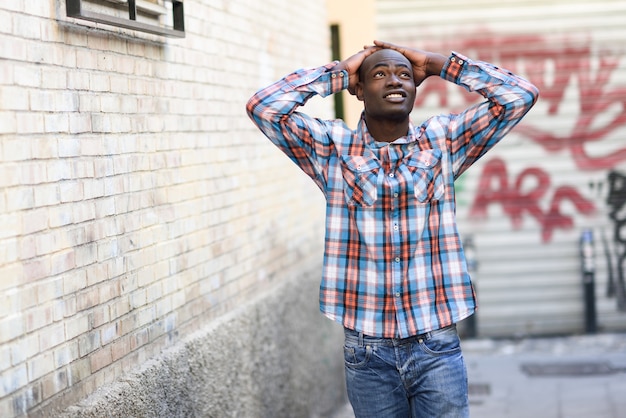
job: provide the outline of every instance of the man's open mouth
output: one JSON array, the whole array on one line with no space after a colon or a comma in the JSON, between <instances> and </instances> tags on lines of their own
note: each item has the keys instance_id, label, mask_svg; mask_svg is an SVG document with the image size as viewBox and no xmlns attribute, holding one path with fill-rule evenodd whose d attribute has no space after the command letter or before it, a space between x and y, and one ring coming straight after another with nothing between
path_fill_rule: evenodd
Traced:
<instances>
[{"instance_id":1,"label":"man's open mouth","mask_svg":"<svg viewBox=\"0 0 626 418\"><path fill-rule=\"evenodd\" d=\"M407 95L403 92L392 92L385 94L383 97L383 99L394 102L399 102L403 101L406 96Z\"/></svg>"}]
</instances>

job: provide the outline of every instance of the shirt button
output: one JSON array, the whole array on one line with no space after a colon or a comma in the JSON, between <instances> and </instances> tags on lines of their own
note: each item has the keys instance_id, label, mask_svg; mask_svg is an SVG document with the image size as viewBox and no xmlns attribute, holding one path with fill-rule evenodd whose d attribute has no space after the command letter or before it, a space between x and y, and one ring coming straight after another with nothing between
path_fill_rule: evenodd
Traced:
<instances>
[{"instance_id":1,"label":"shirt button","mask_svg":"<svg viewBox=\"0 0 626 418\"><path fill-rule=\"evenodd\" d=\"M331 78L336 78L336 74L334 73L332 73L331 76Z\"/></svg>"},{"instance_id":2,"label":"shirt button","mask_svg":"<svg viewBox=\"0 0 626 418\"><path fill-rule=\"evenodd\" d=\"M399 229L398 225L394 225L394 230L398 231L397 230Z\"/></svg>"},{"instance_id":3,"label":"shirt button","mask_svg":"<svg viewBox=\"0 0 626 418\"><path fill-rule=\"evenodd\" d=\"M463 65L464 61L463 60L459 60L458 63L461 65Z\"/></svg>"},{"instance_id":4,"label":"shirt button","mask_svg":"<svg viewBox=\"0 0 626 418\"><path fill-rule=\"evenodd\" d=\"M390 177L394 178L392 177L394 177L394 173L390 173L389 176Z\"/></svg>"},{"instance_id":5,"label":"shirt button","mask_svg":"<svg viewBox=\"0 0 626 418\"><path fill-rule=\"evenodd\" d=\"M394 193L394 197L398 197L398 193Z\"/></svg>"},{"instance_id":6,"label":"shirt button","mask_svg":"<svg viewBox=\"0 0 626 418\"><path fill-rule=\"evenodd\" d=\"M396 297L400 297L400 292L396 292L395 295Z\"/></svg>"},{"instance_id":7,"label":"shirt button","mask_svg":"<svg viewBox=\"0 0 626 418\"><path fill-rule=\"evenodd\" d=\"M396 257L395 260L395 262L400 262L400 258L398 257Z\"/></svg>"}]
</instances>

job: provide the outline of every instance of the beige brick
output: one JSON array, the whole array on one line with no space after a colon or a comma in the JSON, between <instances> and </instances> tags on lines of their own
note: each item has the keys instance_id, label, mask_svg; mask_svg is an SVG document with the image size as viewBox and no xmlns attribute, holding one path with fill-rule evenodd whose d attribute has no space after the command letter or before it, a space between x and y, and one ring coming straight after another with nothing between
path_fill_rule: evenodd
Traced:
<instances>
[{"instance_id":1,"label":"beige brick","mask_svg":"<svg viewBox=\"0 0 626 418\"><path fill-rule=\"evenodd\" d=\"M103 326L100 330L101 334L101 342L103 346L108 344L119 337L118 326L117 322Z\"/></svg>"},{"instance_id":2,"label":"beige brick","mask_svg":"<svg viewBox=\"0 0 626 418\"><path fill-rule=\"evenodd\" d=\"M71 204L67 204L63 205L53 206L47 208L48 218L48 226L51 228L56 228L69 225L73 223Z\"/></svg>"},{"instance_id":3,"label":"beige brick","mask_svg":"<svg viewBox=\"0 0 626 418\"><path fill-rule=\"evenodd\" d=\"M130 304L128 295L124 295L111 302L109 305L110 312L110 316L111 320L117 319L130 312Z\"/></svg>"},{"instance_id":4,"label":"beige brick","mask_svg":"<svg viewBox=\"0 0 626 418\"><path fill-rule=\"evenodd\" d=\"M47 223L48 213L48 209L36 209L22 212L22 224L21 229L22 233L26 235L45 230L48 226ZM21 239L27 239L30 241L34 240L34 236L26 236Z\"/></svg>"},{"instance_id":5,"label":"beige brick","mask_svg":"<svg viewBox=\"0 0 626 418\"><path fill-rule=\"evenodd\" d=\"M130 345L131 347L131 351L137 350L139 348L145 345L149 342L149 339L148 330L144 328L137 331L132 335Z\"/></svg>"},{"instance_id":6,"label":"beige brick","mask_svg":"<svg viewBox=\"0 0 626 418\"><path fill-rule=\"evenodd\" d=\"M64 181L59 184L60 199L62 203L70 202L74 202L78 201L83 200L83 183L78 181Z\"/></svg>"},{"instance_id":7,"label":"beige brick","mask_svg":"<svg viewBox=\"0 0 626 418\"><path fill-rule=\"evenodd\" d=\"M43 329L39 332L39 345L41 351L47 351L54 347L58 346L65 341L65 329L64 324L60 323L47 327Z\"/></svg>"},{"instance_id":8,"label":"beige brick","mask_svg":"<svg viewBox=\"0 0 626 418\"><path fill-rule=\"evenodd\" d=\"M13 400L12 398L7 396L8 397L1 398L0 396L0 416L5 417L9 417L18 415L14 412L13 406L14 406Z\"/></svg>"},{"instance_id":9,"label":"beige brick","mask_svg":"<svg viewBox=\"0 0 626 418\"><path fill-rule=\"evenodd\" d=\"M36 137L38 138L33 138L29 141L31 145L30 150L31 150L30 155L35 159L50 159L58 157L58 152L57 141L52 141L47 137ZM38 163L46 167L46 165L40 162Z\"/></svg>"},{"instance_id":10,"label":"beige brick","mask_svg":"<svg viewBox=\"0 0 626 418\"><path fill-rule=\"evenodd\" d=\"M46 166L38 162L24 162L19 165L19 172L21 184L26 185L33 185L43 183L46 181Z\"/></svg>"},{"instance_id":11,"label":"beige brick","mask_svg":"<svg viewBox=\"0 0 626 418\"><path fill-rule=\"evenodd\" d=\"M56 230L52 231L43 231L35 236L35 241L36 251L37 255L43 255L50 254L57 250L59 246L60 236L60 231Z\"/></svg>"},{"instance_id":12,"label":"beige brick","mask_svg":"<svg viewBox=\"0 0 626 418\"><path fill-rule=\"evenodd\" d=\"M91 117L89 114L81 113L71 113L69 116L69 132L72 134L77 134L81 133L90 132L92 128L91 123Z\"/></svg>"},{"instance_id":13,"label":"beige brick","mask_svg":"<svg viewBox=\"0 0 626 418\"><path fill-rule=\"evenodd\" d=\"M95 219L95 210L94 203L90 201L85 201L81 202L78 202L73 205L73 218L75 223L79 223Z\"/></svg>"},{"instance_id":14,"label":"beige brick","mask_svg":"<svg viewBox=\"0 0 626 418\"><path fill-rule=\"evenodd\" d=\"M107 271L107 265L103 263L99 263L88 266L86 270L87 284L90 286L103 282L109 278Z\"/></svg>"},{"instance_id":15,"label":"beige brick","mask_svg":"<svg viewBox=\"0 0 626 418\"><path fill-rule=\"evenodd\" d=\"M51 303L35 307L30 309L24 313L24 322L25 332L31 332L42 328L49 325L53 323L53 307Z\"/></svg>"},{"instance_id":16,"label":"beige brick","mask_svg":"<svg viewBox=\"0 0 626 418\"><path fill-rule=\"evenodd\" d=\"M92 373L105 367L111 364L112 360L112 355L110 346L106 346L98 350L90 355L91 369Z\"/></svg>"},{"instance_id":17,"label":"beige brick","mask_svg":"<svg viewBox=\"0 0 626 418\"><path fill-rule=\"evenodd\" d=\"M21 65L15 67L14 74L13 73L15 86L36 87L41 87L42 77L41 69L39 66L29 65ZM22 94L28 97L27 90L24 89Z\"/></svg>"},{"instance_id":18,"label":"beige brick","mask_svg":"<svg viewBox=\"0 0 626 418\"><path fill-rule=\"evenodd\" d=\"M43 377L41 384L42 390L42 399L44 400L48 399L57 394L68 387L67 374L66 369L57 370Z\"/></svg>"},{"instance_id":19,"label":"beige brick","mask_svg":"<svg viewBox=\"0 0 626 418\"><path fill-rule=\"evenodd\" d=\"M100 335L98 331L91 331L87 333L80 336L78 340L79 356L83 357L91 353L96 350L100 347Z\"/></svg>"},{"instance_id":20,"label":"beige brick","mask_svg":"<svg viewBox=\"0 0 626 418\"><path fill-rule=\"evenodd\" d=\"M6 189L7 203L7 210L13 212L33 208L35 204L34 188L30 186L26 186L22 187L14 187ZM16 213L8 213L10 214L0 216L11 218L16 218Z\"/></svg>"},{"instance_id":21,"label":"beige brick","mask_svg":"<svg viewBox=\"0 0 626 418\"><path fill-rule=\"evenodd\" d=\"M78 291L85 288L87 285L87 273L83 270L78 270L69 273L63 276L63 290L65 295L73 295Z\"/></svg>"},{"instance_id":22,"label":"beige brick","mask_svg":"<svg viewBox=\"0 0 626 418\"><path fill-rule=\"evenodd\" d=\"M99 285L98 292L99 290L99 303L103 304L119 296L120 295L119 280L109 280Z\"/></svg>"},{"instance_id":23,"label":"beige brick","mask_svg":"<svg viewBox=\"0 0 626 418\"><path fill-rule=\"evenodd\" d=\"M24 335L11 343L11 363L16 366L25 362L40 352L39 339L37 333L31 333L33 334Z\"/></svg>"},{"instance_id":24,"label":"beige brick","mask_svg":"<svg viewBox=\"0 0 626 418\"><path fill-rule=\"evenodd\" d=\"M21 313L19 313L0 319L0 341L10 341L20 336L24 331L23 317Z\"/></svg>"},{"instance_id":25,"label":"beige brick","mask_svg":"<svg viewBox=\"0 0 626 418\"><path fill-rule=\"evenodd\" d=\"M67 83L67 71L64 69L57 69L46 67L42 72L42 80L41 87L44 89L60 90L64 90L68 88Z\"/></svg>"},{"instance_id":26,"label":"beige brick","mask_svg":"<svg viewBox=\"0 0 626 418\"><path fill-rule=\"evenodd\" d=\"M38 282L34 285L37 290L37 295L36 299L38 304L44 304L62 297L63 295L63 277L52 277L44 281L44 280Z\"/></svg>"},{"instance_id":27,"label":"beige brick","mask_svg":"<svg viewBox=\"0 0 626 418\"><path fill-rule=\"evenodd\" d=\"M26 14L31 15L36 15L34 16L49 18L52 14L52 5L48 2L35 2L23 1L23 10Z\"/></svg>"},{"instance_id":28,"label":"beige brick","mask_svg":"<svg viewBox=\"0 0 626 418\"><path fill-rule=\"evenodd\" d=\"M105 74L90 73L90 77L89 90L93 92L106 92L110 91L110 83L109 76Z\"/></svg>"},{"instance_id":29,"label":"beige brick","mask_svg":"<svg viewBox=\"0 0 626 418\"><path fill-rule=\"evenodd\" d=\"M43 185L37 185L35 196L34 195L35 206L40 207L58 204L60 203L58 192L58 186L55 184L47 184Z\"/></svg>"},{"instance_id":30,"label":"beige brick","mask_svg":"<svg viewBox=\"0 0 626 418\"><path fill-rule=\"evenodd\" d=\"M19 290L14 288L7 291L0 292L0 318L6 317L20 312L19 297Z\"/></svg>"},{"instance_id":31,"label":"beige brick","mask_svg":"<svg viewBox=\"0 0 626 418\"><path fill-rule=\"evenodd\" d=\"M62 159L56 159L58 160L51 161L46 164L47 168L48 177L48 181L53 182L65 179L70 179L73 177L72 172L72 165L70 161Z\"/></svg>"},{"instance_id":32,"label":"beige brick","mask_svg":"<svg viewBox=\"0 0 626 418\"><path fill-rule=\"evenodd\" d=\"M90 244L81 245L75 248L75 261L77 267L84 267L93 264L97 261L97 248L95 243L88 243Z\"/></svg>"},{"instance_id":33,"label":"beige brick","mask_svg":"<svg viewBox=\"0 0 626 418\"><path fill-rule=\"evenodd\" d=\"M30 16L17 14L13 14L13 34L20 38L35 39L41 39L40 23L40 19Z\"/></svg>"},{"instance_id":34,"label":"beige brick","mask_svg":"<svg viewBox=\"0 0 626 418\"><path fill-rule=\"evenodd\" d=\"M62 300L63 312L63 317L66 318L70 317L75 315L77 311L76 306L76 298L74 295L70 295L72 296L67 297Z\"/></svg>"},{"instance_id":35,"label":"beige brick","mask_svg":"<svg viewBox=\"0 0 626 418\"><path fill-rule=\"evenodd\" d=\"M28 382L28 375L27 366L23 364L16 367L7 370L0 374L0 398L8 395L26 386Z\"/></svg>"},{"instance_id":36,"label":"beige brick","mask_svg":"<svg viewBox=\"0 0 626 418\"><path fill-rule=\"evenodd\" d=\"M89 315L90 319L90 324L92 328L97 328L102 326L110 322L110 314L108 306L104 305L100 305L95 307Z\"/></svg>"},{"instance_id":37,"label":"beige brick","mask_svg":"<svg viewBox=\"0 0 626 418\"><path fill-rule=\"evenodd\" d=\"M22 161L27 160L31 158L31 153L29 147L24 146L24 139L3 138L3 158L5 162L12 161Z\"/></svg>"},{"instance_id":38,"label":"beige brick","mask_svg":"<svg viewBox=\"0 0 626 418\"><path fill-rule=\"evenodd\" d=\"M86 314L78 313L64 320L66 338L68 341L86 333L90 328L89 318Z\"/></svg>"},{"instance_id":39,"label":"beige brick","mask_svg":"<svg viewBox=\"0 0 626 418\"><path fill-rule=\"evenodd\" d=\"M29 98L27 90L21 87L15 86L3 86L0 90L0 108L4 110L29 110Z\"/></svg>"},{"instance_id":40,"label":"beige brick","mask_svg":"<svg viewBox=\"0 0 626 418\"><path fill-rule=\"evenodd\" d=\"M15 112L3 111L0 110L0 134L13 133L17 132L17 121L16 117Z\"/></svg>"},{"instance_id":41,"label":"beige brick","mask_svg":"<svg viewBox=\"0 0 626 418\"><path fill-rule=\"evenodd\" d=\"M44 131L47 133L60 133L69 132L69 115L65 113L54 113L50 114L44 114Z\"/></svg>"},{"instance_id":42,"label":"beige brick","mask_svg":"<svg viewBox=\"0 0 626 418\"><path fill-rule=\"evenodd\" d=\"M80 292L76 296L76 307L79 312L93 307L98 304L98 289L92 286Z\"/></svg>"},{"instance_id":43,"label":"beige brick","mask_svg":"<svg viewBox=\"0 0 626 418\"><path fill-rule=\"evenodd\" d=\"M131 352L131 347L130 343L131 339L129 335L116 340L112 342L111 347L112 360L115 362L125 356Z\"/></svg>"},{"instance_id":44,"label":"beige brick","mask_svg":"<svg viewBox=\"0 0 626 418\"><path fill-rule=\"evenodd\" d=\"M54 370L54 362L53 355L52 351L45 351L31 359L27 362L28 366L28 377L31 382Z\"/></svg>"},{"instance_id":45,"label":"beige brick","mask_svg":"<svg viewBox=\"0 0 626 418\"><path fill-rule=\"evenodd\" d=\"M83 380L89 376L91 372L90 362L88 358L81 358L71 363L68 368L68 385L72 386ZM87 390L84 395L90 394Z\"/></svg>"},{"instance_id":46,"label":"beige brick","mask_svg":"<svg viewBox=\"0 0 626 418\"><path fill-rule=\"evenodd\" d=\"M78 349L78 343L75 341L71 341L67 343L56 347L53 351L55 368L58 369L69 364L79 358Z\"/></svg>"},{"instance_id":47,"label":"beige brick","mask_svg":"<svg viewBox=\"0 0 626 418\"><path fill-rule=\"evenodd\" d=\"M69 271L76 267L75 254L74 250L70 249L55 253L50 256L51 270L51 274L56 275L65 272Z\"/></svg>"},{"instance_id":48,"label":"beige brick","mask_svg":"<svg viewBox=\"0 0 626 418\"><path fill-rule=\"evenodd\" d=\"M61 138L58 141L58 149L59 157L76 157L80 156L81 151L80 144L80 140L74 136L69 137Z\"/></svg>"},{"instance_id":49,"label":"beige brick","mask_svg":"<svg viewBox=\"0 0 626 418\"><path fill-rule=\"evenodd\" d=\"M49 258L45 257L41 257L29 260L23 263L23 279L29 282L36 281L42 279L46 277L50 274L50 262Z\"/></svg>"},{"instance_id":50,"label":"beige brick","mask_svg":"<svg viewBox=\"0 0 626 418\"><path fill-rule=\"evenodd\" d=\"M67 88L71 90L89 90L89 82L90 78L89 73L84 72L75 70L71 70L66 72L67 82ZM82 58L83 56L83 52L79 52L81 53L76 53ZM83 65L82 61L80 65Z\"/></svg>"}]
</instances>

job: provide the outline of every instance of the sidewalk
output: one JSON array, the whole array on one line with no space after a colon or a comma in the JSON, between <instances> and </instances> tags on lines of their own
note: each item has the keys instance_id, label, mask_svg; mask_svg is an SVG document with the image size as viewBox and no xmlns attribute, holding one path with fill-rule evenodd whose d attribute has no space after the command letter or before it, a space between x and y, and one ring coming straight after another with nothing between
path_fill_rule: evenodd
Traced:
<instances>
[{"instance_id":1,"label":"sidewalk","mask_svg":"<svg viewBox=\"0 0 626 418\"><path fill-rule=\"evenodd\" d=\"M461 340L468 371L471 414L473 418L626 418L626 334L598 334L553 338L534 338L518 340L493 340L489 339ZM346 405L331 418L354 418L350 406Z\"/></svg>"}]
</instances>

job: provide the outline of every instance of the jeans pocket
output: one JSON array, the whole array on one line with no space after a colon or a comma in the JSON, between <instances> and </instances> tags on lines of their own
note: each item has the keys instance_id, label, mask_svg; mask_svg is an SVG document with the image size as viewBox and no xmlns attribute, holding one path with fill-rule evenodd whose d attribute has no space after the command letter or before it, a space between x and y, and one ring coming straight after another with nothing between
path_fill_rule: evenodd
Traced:
<instances>
[{"instance_id":1,"label":"jeans pocket","mask_svg":"<svg viewBox=\"0 0 626 418\"><path fill-rule=\"evenodd\" d=\"M441 158L441 151L432 149L434 150L425 150L412 154L406 161L406 165L412 176L414 192L416 198L419 202L424 203L440 200L444 195L444 182L442 173Z\"/></svg>"},{"instance_id":2,"label":"jeans pocket","mask_svg":"<svg viewBox=\"0 0 626 418\"><path fill-rule=\"evenodd\" d=\"M366 365L371 357L372 353L372 347L368 345L364 346L350 346L344 345L344 361L346 366L354 368L362 367Z\"/></svg>"},{"instance_id":3,"label":"jeans pocket","mask_svg":"<svg viewBox=\"0 0 626 418\"><path fill-rule=\"evenodd\" d=\"M419 345L424 352L431 355L440 356L456 354L461 351L460 342L456 328L456 326L450 326L445 328L431 332L430 337L422 340Z\"/></svg>"},{"instance_id":4,"label":"jeans pocket","mask_svg":"<svg viewBox=\"0 0 626 418\"><path fill-rule=\"evenodd\" d=\"M347 155L341 155L341 167L344 184L344 193L347 204L351 206L361 206L365 207L373 205L377 199L377 179L380 166L379 161L372 157Z\"/></svg>"}]
</instances>

